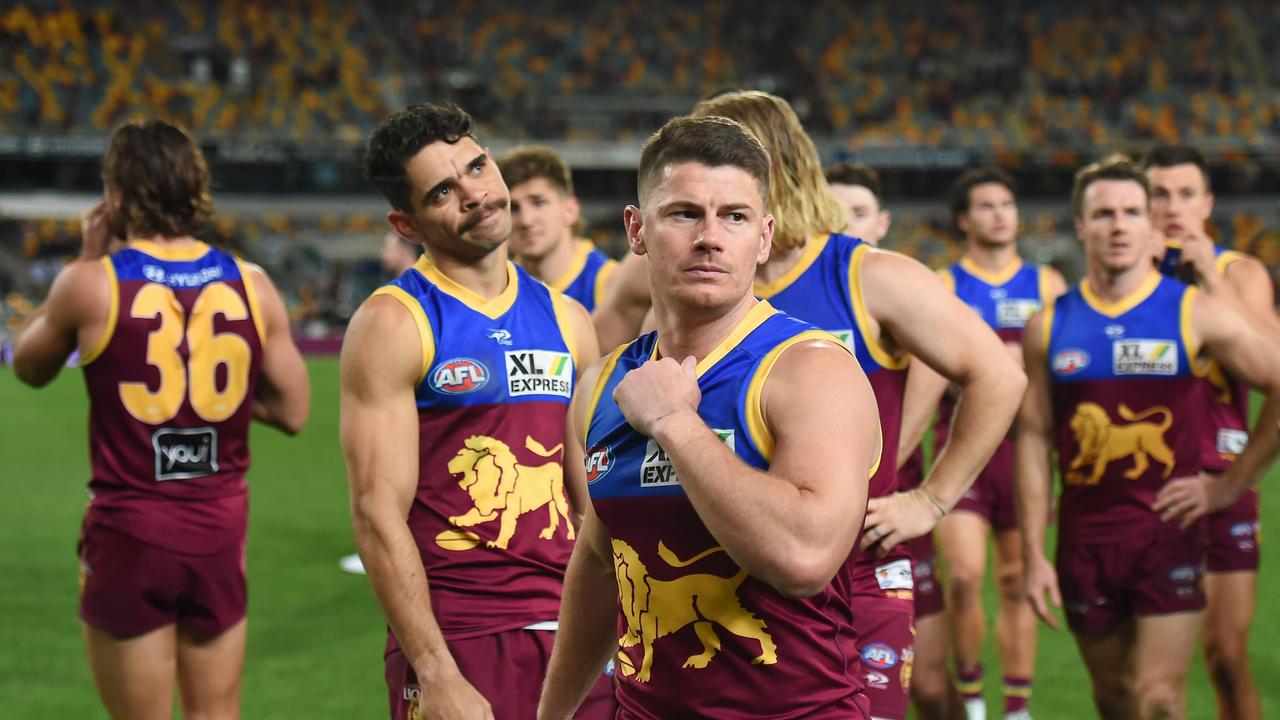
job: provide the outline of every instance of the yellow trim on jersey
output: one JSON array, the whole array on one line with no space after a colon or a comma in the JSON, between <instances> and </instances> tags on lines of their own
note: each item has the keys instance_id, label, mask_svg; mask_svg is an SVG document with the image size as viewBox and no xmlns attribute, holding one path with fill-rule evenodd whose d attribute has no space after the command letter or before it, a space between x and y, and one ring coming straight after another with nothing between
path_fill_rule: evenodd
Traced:
<instances>
[{"instance_id":1,"label":"yellow trim on jersey","mask_svg":"<svg viewBox=\"0 0 1280 720\"><path fill-rule=\"evenodd\" d=\"M135 240L127 243L127 247L134 249L157 259L171 261L188 261L200 259L208 253L211 249L209 245L199 241L189 244L176 245L171 243L160 243L144 240Z\"/></svg>"},{"instance_id":2,"label":"yellow trim on jersey","mask_svg":"<svg viewBox=\"0 0 1280 720\"><path fill-rule=\"evenodd\" d=\"M762 402L763 389L770 373L783 352L794 345L809 340L820 340L827 341L852 354L848 347L832 334L820 330L807 330L784 341L768 352L758 366L749 382L745 398L745 412L747 429L754 444L766 461L771 461L775 445L775 440L773 434L765 423Z\"/></svg>"},{"instance_id":3,"label":"yellow trim on jersey","mask_svg":"<svg viewBox=\"0 0 1280 720\"><path fill-rule=\"evenodd\" d=\"M1180 304L1180 326L1181 336L1187 356L1188 366L1195 375L1202 377L1208 374L1211 359L1202 362L1198 360L1200 348L1193 343L1193 311L1195 300L1200 291L1194 287L1188 287L1184 292Z\"/></svg>"},{"instance_id":4,"label":"yellow trim on jersey","mask_svg":"<svg viewBox=\"0 0 1280 720\"><path fill-rule=\"evenodd\" d=\"M251 266L260 270L258 266L245 262L238 258L233 258L239 270L244 287L250 315L254 323L263 349L265 350L267 342L266 326L263 320L259 298L255 284L248 271Z\"/></svg>"},{"instance_id":5,"label":"yellow trim on jersey","mask_svg":"<svg viewBox=\"0 0 1280 720\"><path fill-rule=\"evenodd\" d=\"M1148 298L1155 290L1163 277L1152 267L1141 284L1133 291L1121 299L1115 302L1109 302L1101 298L1092 288L1087 278L1082 281L1080 286L1084 301L1096 311L1101 314L1114 319L1133 309Z\"/></svg>"},{"instance_id":6,"label":"yellow trim on jersey","mask_svg":"<svg viewBox=\"0 0 1280 720\"><path fill-rule=\"evenodd\" d=\"M581 439L583 448L587 450L587 438L591 421L594 416L599 403L609 379L614 371L621 355L635 342L633 341L615 348L606 358L591 394L583 428L581 430L582 435Z\"/></svg>"},{"instance_id":7,"label":"yellow trim on jersey","mask_svg":"<svg viewBox=\"0 0 1280 720\"><path fill-rule=\"evenodd\" d=\"M1049 297L1049 280L1050 282L1049 267L1046 265L1039 265L1037 268L1038 274L1037 285L1041 303L1042 306L1048 306L1053 299Z\"/></svg>"},{"instance_id":8,"label":"yellow trim on jersey","mask_svg":"<svg viewBox=\"0 0 1280 720\"><path fill-rule=\"evenodd\" d=\"M895 358L882 346L878 338L869 337L867 329L871 326L870 316L866 308L861 286L861 269L863 261L871 249L870 245L863 244L856 247L852 253L848 274L848 282L852 305L857 325L857 330L862 337L872 358L881 366L889 370L902 370L907 368L911 357L907 353Z\"/></svg>"},{"instance_id":9,"label":"yellow trim on jersey","mask_svg":"<svg viewBox=\"0 0 1280 720\"><path fill-rule=\"evenodd\" d=\"M611 279L619 266L618 262L612 259L608 259L600 268L597 274L593 294L595 306L598 307L602 304Z\"/></svg>"},{"instance_id":10,"label":"yellow trim on jersey","mask_svg":"<svg viewBox=\"0 0 1280 720\"><path fill-rule=\"evenodd\" d=\"M573 330L572 317L572 309L568 304L570 298L556 290L552 289L550 295L557 324L563 339L570 352L577 372L581 372L583 368L581 362L581 351L575 334Z\"/></svg>"},{"instance_id":11,"label":"yellow trim on jersey","mask_svg":"<svg viewBox=\"0 0 1280 720\"><path fill-rule=\"evenodd\" d=\"M700 377L733 349L749 334L770 317L778 312L766 301L758 301L744 316L730 334L719 343L710 353L697 363L697 376ZM655 343L655 352L658 347Z\"/></svg>"},{"instance_id":12,"label":"yellow trim on jersey","mask_svg":"<svg viewBox=\"0 0 1280 720\"><path fill-rule=\"evenodd\" d=\"M506 263L507 275L507 284L502 293L491 299L487 299L443 274L435 264L424 253L412 267L442 291L463 303L468 307L492 319L496 319L506 313L515 302L518 292L518 277L514 264L509 261Z\"/></svg>"},{"instance_id":13,"label":"yellow trim on jersey","mask_svg":"<svg viewBox=\"0 0 1280 720\"><path fill-rule=\"evenodd\" d=\"M99 357L106 349L114 334L118 318L120 298L118 280L115 269L110 257L103 257L100 261L105 270L109 288L108 318L102 336L89 351L81 354L80 363L82 367L91 363Z\"/></svg>"},{"instance_id":14,"label":"yellow trim on jersey","mask_svg":"<svg viewBox=\"0 0 1280 720\"><path fill-rule=\"evenodd\" d=\"M952 273L950 268L944 268L936 271L937 276L952 294L956 292L954 275Z\"/></svg>"},{"instance_id":15,"label":"yellow trim on jersey","mask_svg":"<svg viewBox=\"0 0 1280 720\"><path fill-rule=\"evenodd\" d=\"M985 283L992 286L1002 286L1011 280L1022 268L1024 264L1020 257L1016 257L1013 261L1003 268L993 272L979 266L967 256L960 258L959 264L965 271L981 280Z\"/></svg>"},{"instance_id":16,"label":"yellow trim on jersey","mask_svg":"<svg viewBox=\"0 0 1280 720\"><path fill-rule=\"evenodd\" d=\"M814 263L828 243L831 236L824 234L811 237L798 260L778 278L769 283L755 283L754 292L757 297L767 299L786 289Z\"/></svg>"},{"instance_id":17,"label":"yellow trim on jersey","mask_svg":"<svg viewBox=\"0 0 1280 720\"><path fill-rule=\"evenodd\" d=\"M1057 300L1045 304L1042 309L1042 337L1043 349L1047 357L1051 340L1055 308Z\"/></svg>"},{"instance_id":18,"label":"yellow trim on jersey","mask_svg":"<svg viewBox=\"0 0 1280 720\"><path fill-rule=\"evenodd\" d=\"M434 360L435 348L434 336L430 324L420 303L400 287L392 285L388 285L379 288L372 293L371 297L382 295L390 296L402 304L410 313L418 329L422 348L422 367L418 381L419 385L425 377Z\"/></svg>"},{"instance_id":19,"label":"yellow trim on jersey","mask_svg":"<svg viewBox=\"0 0 1280 720\"><path fill-rule=\"evenodd\" d=\"M588 240L578 239L574 241L574 250L568 267L558 278L545 282L548 286L563 293L568 287L582 272L585 267L591 251L595 248Z\"/></svg>"},{"instance_id":20,"label":"yellow trim on jersey","mask_svg":"<svg viewBox=\"0 0 1280 720\"><path fill-rule=\"evenodd\" d=\"M1236 262L1245 259L1249 256L1234 250L1226 250L1217 256L1215 260L1215 266L1218 272L1225 275L1227 268Z\"/></svg>"}]
</instances>

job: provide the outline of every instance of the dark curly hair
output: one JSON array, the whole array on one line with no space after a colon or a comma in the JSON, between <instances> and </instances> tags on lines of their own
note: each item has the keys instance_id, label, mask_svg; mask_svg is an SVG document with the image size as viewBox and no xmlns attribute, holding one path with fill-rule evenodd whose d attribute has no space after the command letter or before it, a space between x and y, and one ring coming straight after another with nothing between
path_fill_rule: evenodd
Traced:
<instances>
[{"instance_id":1,"label":"dark curly hair","mask_svg":"<svg viewBox=\"0 0 1280 720\"><path fill-rule=\"evenodd\" d=\"M178 237L196 234L212 215L213 201L210 192L210 174L203 153L190 135L180 127L162 120L126 122L113 133L103 162L102 179L110 194L119 201L109 211L108 223L115 233L127 236L153 236Z\"/></svg>"},{"instance_id":2,"label":"dark curly hair","mask_svg":"<svg viewBox=\"0 0 1280 720\"><path fill-rule=\"evenodd\" d=\"M464 137L474 137L472 119L466 112L451 103L443 105L425 104L412 105L389 117L377 126L369 138L365 156L365 174L367 179L396 209L406 212L412 211L412 191L405 168L407 161L431 143L442 141L452 144Z\"/></svg>"}]
</instances>

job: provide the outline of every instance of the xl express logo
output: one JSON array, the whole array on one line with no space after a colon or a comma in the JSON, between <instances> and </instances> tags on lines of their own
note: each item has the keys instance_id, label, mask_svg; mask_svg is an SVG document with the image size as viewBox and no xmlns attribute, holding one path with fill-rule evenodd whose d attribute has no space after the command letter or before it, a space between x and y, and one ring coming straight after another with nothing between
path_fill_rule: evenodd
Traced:
<instances>
[{"instance_id":1,"label":"xl express logo","mask_svg":"<svg viewBox=\"0 0 1280 720\"><path fill-rule=\"evenodd\" d=\"M1177 343L1171 340L1149 339L1129 339L1113 341L1113 372L1117 375L1153 375L1172 376L1177 374L1179 368Z\"/></svg>"},{"instance_id":2,"label":"xl express logo","mask_svg":"<svg viewBox=\"0 0 1280 720\"><path fill-rule=\"evenodd\" d=\"M506 351L505 359L509 395L513 397L533 395L548 395L570 398L572 394L574 371L572 359L569 353L544 350Z\"/></svg>"},{"instance_id":3,"label":"xl express logo","mask_svg":"<svg viewBox=\"0 0 1280 720\"><path fill-rule=\"evenodd\" d=\"M678 485L680 481L668 455L653 439L649 439L646 445L644 460L642 461L640 487L661 487ZM731 450L736 451L736 444L734 430L712 429L718 438Z\"/></svg>"}]
</instances>

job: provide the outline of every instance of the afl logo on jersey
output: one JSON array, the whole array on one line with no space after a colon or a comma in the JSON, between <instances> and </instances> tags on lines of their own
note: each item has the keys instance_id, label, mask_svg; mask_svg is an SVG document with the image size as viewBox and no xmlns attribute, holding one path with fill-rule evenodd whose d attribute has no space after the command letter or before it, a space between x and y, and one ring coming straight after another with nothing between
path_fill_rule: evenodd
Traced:
<instances>
[{"instance_id":1,"label":"afl logo on jersey","mask_svg":"<svg viewBox=\"0 0 1280 720\"><path fill-rule=\"evenodd\" d=\"M888 645L881 643L872 643L864 648L861 653L861 657L864 662L873 667L882 670L892 668L898 664L898 654Z\"/></svg>"},{"instance_id":2,"label":"afl logo on jersey","mask_svg":"<svg viewBox=\"0 0 1280 720\"><path fill-rule=\"evenodd\" d=\"M1090 356L1086 351L1079 349L1065 349L1055 355L1052 365L1054 372L1060 375L1071 375L1087 367L1090 361Z\"/></svg>"},{"instance_id":3,"label":"afl logo on jersey","mask_svg":"<svg viewBox=\"0 0 1280 720\"><path fill-rule=\"evenodd\" d=\"M607 446L600 446L587 451L584 460L587 482L594 483L608 473L612 466L614 461L612 454Z\"/></svg>"},{"instance_id":4,"label":"afl logo on jersey","mask_svg":"<svg viewBox=\"0 0 1280 720\"><path fill-rule=\"evenodd\" d=\"M447 361L442 364L432 373L430 382L432 389L438 392L451 395L466 394L477 390L485 386L489 379L489 371L484 365L477 361L465 358L456 358Z\"/></svg>"}]
</instances>

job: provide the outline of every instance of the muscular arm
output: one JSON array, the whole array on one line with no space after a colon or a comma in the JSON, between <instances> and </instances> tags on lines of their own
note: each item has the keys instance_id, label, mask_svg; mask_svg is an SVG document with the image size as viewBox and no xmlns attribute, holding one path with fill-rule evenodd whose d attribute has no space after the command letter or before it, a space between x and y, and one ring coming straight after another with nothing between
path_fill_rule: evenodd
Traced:
<instances>
[{"instance_id":1,"label":"muscular arm","mask_svg":"<svg viewBox=\"0 0 1280 720\"><path fill-rule=\"evenodd\" d=\"M297 434L308 420L310 405L310 387L307 369L290 333L288 316L282 300L270 279L260 269L249 269L247 280L254 284L261 314L257 321L264 323L265 337L261 374L257 382L253 404L254 418L291 435Z\"/></svg>"},{"instance_id":2,"label":"muscular arm","mask_svg":"<svg viewBox=\"0 0 1280 720\"><path fill-rule=\"evenodd\" d=\"M997 335L970 309L954 296L931 271L917 262L896 253L873 251L867 256L861 274L869 314L891 335L900 347L960 388L950 438L922 485L947 508L953 507L967 490L1007 432L1017 412L1026 381L1021 367L1005 350ZM918 531L899 528L897 535L882 533L898 541L921 535L932 527Z\"/></svg>"},{"instance_id":3,"label":"muscular arm","mask_svg":"<svg viewBox=\"0 0 1280 720\"><path fill-rule=\"evenodd\" d=\"M55 378L77 346L88 348L100 338L105 329L110 298L110 291L105 271L98 260L79 260L66 265L54 280L45 303L35 310L15 339L13 364L16 378L33 387L41 387Z\"/></svg>"},{"instance_id":4,"label":"muscular arm","mask_svg":"<svg viewBox=\"0 0 1280 720\"><path fill-rule=\"evenodd\" d=\"M576 392L589 394L594 383L594 374L588 386L583 384L600 356L599 345L591 318L580 304L566 298L569 325L573 336L574 347L573 352L575 364L580 373L575 388ZM562 465L565 469L565 485L572 512L575 528L581 528L584 521L584 513L590 502L585 482L578 484L569 482L571 469L581 470L583 466L583 449L573 434L573 412L570 412L567 421Z\"/></svg>"},{"instance_id":5,"label":"muscular arm","mask_svg":"<svg viewBox=\"0 0 1280 720\"><path fill-rule=\"evenodd\" d=\"M1044 313L1037 313L1028 321L1023 338L1023 354L1028 382L1017 423L1015 485L1016 499L1023 549L1024 566L1027 570L1028 595L1037 614L1054 628L1058 625L1045 603L1046 592L1055 605L1061 606L1055 571L1045 554L1045 537L1050 509L1053 430L1051 382L1044 343Z\"/></svg>"},{"instance_id":6,"label":"muscular arm","mask_svg":"<svg viewBox=\"0 0 1280 720\"><path fill-rule=\"evenodd\" d=\"M862 521L870 470L880 453L878 417L871 387L848 352L823 341L801 343L783 352L765 384L761 401L765 423L776 440L768 472L748 468L696 414L697 403L658 418L646 433L645 422L634 419L623 399L626 377L615 394L633 426L654 438L670 457L689 500L708 529L739 566L788 597L807 597L822 591L848 556ZM693 365L678 366L666 358L667 367L688 373L686 379L692 383ZM815 472L814 458L821 458L821 472Z\"/></svg>"},{"instance_id":7,"label":"muscular arm","mask_svg":"<svg viewBox=\"0 0 1280 720\"><path fill-rule=\"evenodd\" d=\"M361 307L348 326L340 361L340 434L347 467L351 513L356 543L372 585L392 629L421 682L464 682L432 612L426 573L406 520L418 484L418 421L413 391L422 371L423 357L416 326L406 309L390 296L374 296Z\"/></svg>"},{"instance_id":8,"label":"muscular arm","mask_svg":"<svg viewBox=\"0 0 1280 720\"><path fill-rule=\"evenodd\" d=\"M559 626L537 715L540 720L566 720L571 717L600 676L601 671L616 647L617 590L610 538L588 500L580 508L584 518L566 573L559 616ZM582 461L582 434L586 424L586 407L601 368L598 363L583 374L567 424L566 439L565 484L572 496L589 497ZM570 448L579 460L570 463Z\"/></svg>"},{"instance_id":9,"label":"muscular arm","mask_svg":"<svg viewBox=\"0 0 1280 720\"><path fill-rule=\"evenodd\" d=\"M600 352L606 354L617 347L634 339L639 335L645 316L652 304L650 296L647 260L642 256L629 254L621 261L610 282L610 286L603 300L595 309L592 319L599 342Z\"/></svg>"}]
</instances>

